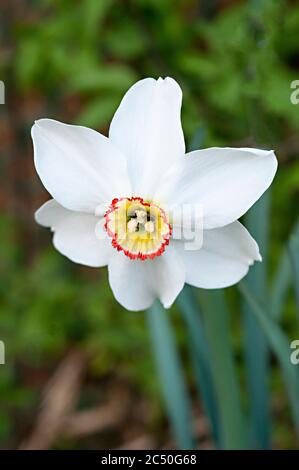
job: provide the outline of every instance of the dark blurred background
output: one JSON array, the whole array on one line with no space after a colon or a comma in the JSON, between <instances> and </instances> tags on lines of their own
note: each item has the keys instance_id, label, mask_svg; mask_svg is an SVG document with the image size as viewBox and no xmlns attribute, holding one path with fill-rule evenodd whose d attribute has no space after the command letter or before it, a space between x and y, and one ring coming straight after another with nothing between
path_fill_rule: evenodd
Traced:
<instances>
[{"instance_id":1,"label":"dark blurred background","mask_svg":"<svg viewBox=\"0 0 299 470\"><path fill-rule=\"evenodd\" d=\"M115 301L108 285L106 270L80 267L71 263L52 248L50 233L35 224L33 213L49 196L43 188L34 170L30 128L35 119L46 117L93 127L107 135L108 125L124 93L137 80L144 77L172 76L180 83L184 94L182 120L188 147L231 146L256 146L275 149L281 165L272 189L270 271L274 269L283 243L298 215L299 169L299 105L290 103L291 82L299 78L299 6L297 1L101 0L12 0L1 0L0 78L6 85L6 104L0 105L1 147L0 178L0 338L6 344L6 365L0 365L0 447L5 448L154 448L174 445L164 413L144 315L125 311ZM271 379L272 394L271 403L276 424L273 437L274 448L296 448L296 442L280 378L273 368ZM194 420L196 432L202 448L214 447L200 401L194 398ZM241 349L242 328L236 310L232 315L234 347L240 376L244 373ZM186 355L187 342L176 307L171 310L183 359ZM294 334L294 304L288 299L283 320L286 329ZM190 392L194 397L194 378L186 363Z\"/></svg>"}]
</instances>

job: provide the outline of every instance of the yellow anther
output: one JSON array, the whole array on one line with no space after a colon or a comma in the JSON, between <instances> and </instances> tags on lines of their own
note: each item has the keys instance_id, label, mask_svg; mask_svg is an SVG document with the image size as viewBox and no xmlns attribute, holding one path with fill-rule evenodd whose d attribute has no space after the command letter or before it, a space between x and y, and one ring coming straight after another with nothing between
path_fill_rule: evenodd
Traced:
<instances>
[{"instance_id":1,"label":"yellow anther","mask_svg":"<svg viewBox=\"0 0 299 470\"><path fill-rule=\"evenodd\" d=\"M136 219L138 223L142 224L143 225L145 224L147 219L147 215L146 211L142 210L136 210L135 212L137 219Z\"/></svg>"},{"instance_id":2,"label":"yellow anther","mask_svg":"<svg viewBox=\"0 0 299 470\"><path fill-rule=\"evenodd\" d=\"M137 232L136 231L138 226L138 222L137 219L131 219L127 224L128 231L131 233Z\"/></svg>"}]
</instances>

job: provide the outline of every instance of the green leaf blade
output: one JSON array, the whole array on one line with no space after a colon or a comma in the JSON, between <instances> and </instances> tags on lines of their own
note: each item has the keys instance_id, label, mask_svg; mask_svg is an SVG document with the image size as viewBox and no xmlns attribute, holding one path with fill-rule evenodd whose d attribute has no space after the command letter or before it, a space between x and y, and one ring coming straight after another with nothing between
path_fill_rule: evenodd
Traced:
<instances>
[{"instance_id":1,"label":"green leaf blade","mask_svg":"<svg viewBox=\"0 0 299 470\"><path fill-rule=\"evenodd\" d=\"M176 346L171 324L169 319L169 315L157 301L147 312L147 318L158 372L160 377L162 391L172 429L177 442L181 449L194 449L194 440L192 430L192 418L191 405L183 373L182 366Z\"/></svg>"},{"instance_id":2,"label":"green leaf blade","mask_svg":"<svg viewBox=\"0 0 299 470\"><path fill-rule=\"evenodd\" d=\"M201 290L199 296L203 314L205 329L211 352L211 358L212 370L218 404L221 433L223 445L223 449L244 449L248 447L246 432L244 430L244 419L241 406L239 385L237 378L237 374L234 362L230 334L229 315L223 292L219 290L211 291Z\"/></svg>"},{"instance_id":3,"label":"green leaf blade","mask_svg":"<svg viewBox=\"0 0 299 470\"><path fill-rule=\"evenodd\" d=\"M210 421L213 437L218 447L221 447L221 440L219 424L218 410L213 379L212 375L210 359L210 353L198 304L194 291L195 289L190 286L186 285L177 300L177 302L185 322L188 334L190 354L198 392Z\"/></svg>"}]
</instances>

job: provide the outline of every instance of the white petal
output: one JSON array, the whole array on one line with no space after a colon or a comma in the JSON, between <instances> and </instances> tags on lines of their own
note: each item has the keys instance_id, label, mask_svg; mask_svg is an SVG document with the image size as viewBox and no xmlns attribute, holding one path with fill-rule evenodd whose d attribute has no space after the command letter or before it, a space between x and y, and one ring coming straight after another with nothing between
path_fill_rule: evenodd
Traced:
<instances>
[{"instance_id":1,"label":"white petal","mask_svg":"<svg viewBox=\"0 0 299 470\"><path fill-rule=\"evenodd\" d=\"M136 260L132 260L122 253L115 252L111 258L108 265L109 281L111 288L116 299L122 306L129 310L136 311L145 310L152 304L155 299L155 294L150 284L149 276L146 261Z\"/></svg>"},{"instance_id":2,"label":"white petal","mask_svg":"<svg viewBox=\"0 0 299 470\"><path fill-rule=\"evenodd\" d=\"M94 213L95 207L102 203L110 203L113 198L132 194L126 168L126 161L117 148L105 137L94 130L79 126L68 125L49 119L41 119L35 123L32 129L32 136L34 147L35 166L44 185L49 192L60 204L71 210Z\"/></svg>"},{"instance_id":3,"label":"white petal","mask_svg":"<svg viewBox=\"0 0 299 470\"><path fill-rule=\"evenodd\" d=\"M161 177L168 167L184 155L185 151L184 137L181 125L180 114L182 98L182 92L178 84L173 79L169 78L155 80L150 78L139 81L131 87L124 97L111 123L109 134L110 138L126 156L128 163L128 169L133 188L134 195L145 197L150 197L157 186Z\"/></svg>"},{"instance_id":4,"label":"white petal","mask_svg":"<svg viewBox=\"0 0 299 470\"><path fill-rule=\"evenodd\" d=\"M186 275L186 282L197 287L204 288L222 288L227 287L236 283L246 275L250 266L256 261L261 261L261 257L259 253L258 245L246 229L240 222L237 221L224 227L203 231L203 245L201 249L197 251L188 251L184 249L184 243L176 241L174 245L181 255L185 263Z\"/></svg>"},{"instance_id":5,"label":"white petal","mask_svg":"<svg viewBox=\"0 0 299 470\"><path fill-rule=\"evenodd\" d=\"M153 286L156 293L165 308L169 308L172 304L184 286L185 280L185 267L180 256L178 256L176 250L169 246L168 245L165 252L161 256L154 259L150 265L151 269Z\"/></svg>"},{"instance_id":6,"label":"white petal","mask_svg":"<svg viewBox=\"0 0 299 470\"><path fill-rule=\"evenodd\" d=\"M224 226L240 218L260 197L270 185L274 177L277 167L277 161L273 151L267 151L245 148L238 149L230 148L210 148L189 153L176 164L173 168L169 170L155 196L155 200L160 201L169 206L187 204L200 204L203 212L203 226L207 229Z\"/></svg>"},{"instance_id":7,"label":"white petal","mask_svg":"<svg viewBox=\"0 0 299 470\"><path fill-rule=\"evenodd\" d=\"M50 227L54 231L53 244L58 251L74 262L93 267L98 267L107 265L114 250L102 226L102 237L96 235L96 226L99 231L99 218L87 213L74 212L64 208L53 199L48 201L36 211L35 216L36 221L43 226Z\"/></svg>"},{"instance_id":8,"label":"white petal","mask_svg":"<svg viewBox=\"0 0 299 470\"><path fill-rule=\"evenodd\" d=\"M153 260L132 260L121 253L115 253L111 258L108 266L109 274L109 281L115 297L119 303L129 310L137 311L147 309L158 296L165 308L169 308L183 287L185 279L185 270L181 259L174 250L168 247L165 253Z\"/></svg>"}]
</instances>

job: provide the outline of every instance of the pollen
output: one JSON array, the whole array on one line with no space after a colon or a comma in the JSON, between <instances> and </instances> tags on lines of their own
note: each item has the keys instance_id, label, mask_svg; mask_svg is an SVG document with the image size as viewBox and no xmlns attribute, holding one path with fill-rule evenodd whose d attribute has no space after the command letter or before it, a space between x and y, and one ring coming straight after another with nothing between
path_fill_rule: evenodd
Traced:
<instances>
[{"instance_id":1,"label":"pollen","mask_svg":"<svg viewBox=\"0 0 299 470\"><path fill-rule=\"evenodd\" d=\"M138 229L138 224L139 226L137 219L130 219L127 224L128 231L131 233L133 233L137 231Z\"/></svg>"},{"instance_id":2,"label":"pollen","mask_svg":"<svg viewBox=\"0 0 299 470\"><path fill-rule=\"evenodd\" d=\"M165 212L159 205L149 201L145 201L141 198L137 197L114 199L105 215L105 222L104 226L108 234L112 240L112 246L119 251L123 251L125 255L132 259L152 259L162 254L169 243L172 229Z\"/></svg>"}]
</instances>

